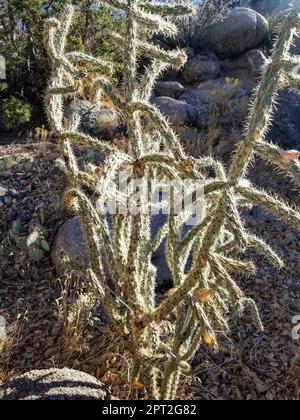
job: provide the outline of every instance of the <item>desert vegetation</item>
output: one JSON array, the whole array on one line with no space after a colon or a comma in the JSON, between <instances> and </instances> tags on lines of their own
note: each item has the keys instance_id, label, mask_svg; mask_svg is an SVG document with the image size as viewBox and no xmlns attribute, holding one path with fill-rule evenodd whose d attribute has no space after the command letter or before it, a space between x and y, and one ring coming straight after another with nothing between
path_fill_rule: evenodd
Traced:
<instances>
[{"instance_id":1,"label":"desert vegetation","mask_svg":"<svg viewBox=\"0 0 300 420\"><path fill-rule=\"evenodd\" d=\"M36 104L26 104L26 90L8 80L1 106L4 131L29 122L32 110L42 101L44 125L27 134L24 146L7 147L8 154L0 157L0 172L3 178L3 234L0 245L2 293L16 281L21 281L21 300L15 292L3 306L3 315L8 324L1 345L0 364L4 398L11 392L9 379L33 369L58 368L57 378L70 375L63 367L91 374L107 386L114 397L127 400L142 399L163 400L192 399L203 386L201 374L211 357L222 357L225 337L233 332L242 338L246 324L256 342L248 357L270 336L257 303L262 298L258 288L254 294L247 282L258 277L256 262L266 267L262 278L276 277L284 270L285 262L273 233L278 226L290 233L290 257L299 258L298 246L294 247L300 225L297 192L300 179L298 141L284 144L269 138L277 103L299 93L299 59L294 51L300 19L298 2L268 8L268 14L278 9L276 34L271 52L268 20L254 10L234 6L265 7L258 2L202 1L198 6L185 2L143 2L139 0L103 0L100 6L90 2L55 2L48 7L36 4L32 13L40 13L34 23L44 26L38 38L38 61L44 68ZM266 371L255 369L256 399L299 399L297 371L298 367L297 339L292 340L293 323L290 319L289 353L284 353L285 363L274 387L278 395L261 386ZM34 357L24 364L22 354L30 349L34 334L35 315L47 301L49 305L36 322L41 336ZM272 245L255 231L266 219L266 214L274 215L270 238ZM33 214L17 212L21 193L29 188L21 202L34 209ZM291 132L299 134L292 114L284 114ZM31 22L20 38L35 51L32 37L27 38ZM241 393L244 386L241 382L231 399L251 399ZM158 199L154 207L149 187L154 182ZM102 390L92 398L109 399L111 394ZM285 280L297 283L297 276L285 271ZM250 221L259 207L264 209L250 227ZM120 179L126 174L126 191L120 190ZM234 29L244 35L237 41L231 37ZM24 296L25 284L33 285L33 290ZM169 193L167 202L161 199L167 185ZM286 374L284 388L279 383L280 374ZM90 35L96 27L100 43ZM14 2L7 2L7 10L13 12ZM211 399L215 392L209 391L202 397ZM81 20L82 10L86 12L85 26ZM38 378L38 373L29 373L27 378ZM51 280L41 274L42 269L48 273ZM4 212L10 207L10 221ZM8 301L14 308L10 314ZM17 75L8 68L8 74Z\"/></svg>"}]
</instances>

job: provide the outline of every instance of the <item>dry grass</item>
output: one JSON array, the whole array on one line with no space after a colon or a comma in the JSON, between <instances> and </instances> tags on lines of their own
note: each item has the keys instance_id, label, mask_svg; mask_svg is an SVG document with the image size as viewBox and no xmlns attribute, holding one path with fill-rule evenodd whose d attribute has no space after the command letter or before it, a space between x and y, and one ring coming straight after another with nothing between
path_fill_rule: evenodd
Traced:
<instances>
[{"instance_id":1,"label":"dry grass","mask_svg":"<svg viewBox=\"0 0 300 420\"><path fill-rule=\"evenodd\" d=\"M22 333L23 327L26 322L26 314L23 315L19 314L15 320L11 322L6 324L6 338L2 342L0 338L0 384L6 382L15 376L15 372L13 366L13 358L14 350L18 347L20 342L22 338ZM0 315L7 319L7 315L5 311L0 311Z\"/></svg>"}]
</instances>

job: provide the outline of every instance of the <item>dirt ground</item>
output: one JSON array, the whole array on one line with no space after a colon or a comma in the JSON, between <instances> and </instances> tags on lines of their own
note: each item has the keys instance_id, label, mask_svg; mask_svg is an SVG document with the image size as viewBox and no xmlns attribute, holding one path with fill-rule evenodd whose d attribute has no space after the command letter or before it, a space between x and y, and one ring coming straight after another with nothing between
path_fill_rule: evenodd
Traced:
<instances>
[{"instance_id":1,"label":"dirt ground","mask_svg":"<svg viewBox=\"0 0 300 420\"><path fill-rule=\"evenodd\" d=\"M20 236L27 236L42 219L47 241L51 244L58 226L70 216L63 211L61 196L64 186L64 176L55 168L56 150L54 144L39 144L0 145L0 160L9 161L9 169L0 169L0 186L8 190L10 199L0 202L0 242L6 251L5 257L1 256L0 275L0 315L6 317L9 337L0 354L0 383L6 381L9 377L33 369L68 366L78 368L102 379L108 367L99 366L101 347L99 330L87 325L83 334L84 340L65 357L65 348L61 338L62 331L61 310L64 296L70 292L70 285L58 277L52 264L49 251L39 263L32 262L26 252L18 250L9 233L13 226L17 227ZM219 333L220 351L214 351L208 347L201 347L193 364L193 376L187 394L195 399L257 400L299 399L300 385L300 342L292 339L293 317L300 314L300 234L258 209L244 211L245 221L250 230L263 237L275 248L285 261L285 268L279 272L275 270L262 258L254 252L248 255L254 259L258 267L256 275L238 279L244 290L258 303L265 328L265 332L258 335L250 318L238 319L234 313L231 317L232 329L230 334ZM274 175L269 165L259 162L251 171L251 178L257 183L280 193L294 204L299 204L299 194L291 184Z\"/></svg>"}]
</instances>

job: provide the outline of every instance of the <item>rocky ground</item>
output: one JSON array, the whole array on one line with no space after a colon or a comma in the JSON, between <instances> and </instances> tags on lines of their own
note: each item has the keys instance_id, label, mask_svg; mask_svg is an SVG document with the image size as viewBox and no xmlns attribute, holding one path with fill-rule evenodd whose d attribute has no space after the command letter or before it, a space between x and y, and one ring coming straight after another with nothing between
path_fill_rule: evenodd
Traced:
<instances>
[{"instance_id":1,"label":"rocky ground","mask_svg":"<svg viewBox=\"0 0 300 420\"><path fill-rule=\"evenodd\" d=\"M112 358L104 365L100 353L107 350L107 338L103 334L101 322L90 319L81 325L84 318L83 307L88 307L93 315L98 311L90 296L83 297L83 288L78 279L59 277L51 259L50 252L58 227L72 216L63 211L61 194L64 189L64 177L55 166L57 155L55 144L44 142L20 144L20 139L12 134L0 137L0 315L6 318L8 337L0 350L0 382L31 370L67 367L78 369L90 374L108 384L115 395L120 395L120 387L124 384L120 378L120 366L117 356L117 343L113 343ZM220 347L218 353L207 347L201 347L193 364L193 377L185 396L197 399L224 399L247 400L300 399L300 342L292 338L294 316L300 315L300 234L259 209L243 211L247 227L274 247L285 261L285 268L278 272L256 253L249 253L258 266L257 273L250 277L237 279L241 284L242 289L258 303L265 328L264 334L257 334L251 320L246 316L241 319L232 314L230 334L219 333ZM156 86L152 100L170 120L189 152L197 156L203 153L216 155L228 162L235 143L241 139L251 96L261 69L268 59L267 52L262 48L257 49L257 37L262 38L266 32L265 21L255 20L251 14L243 17L243 26L234 30L243 31L246 25L259 25L250 38L236 36L238 42L226 47L226 54L193 50L189 51L189 60L182 72L167 72ZM69 116L75 111L83 116L81 130L109 140L126 135L124 123L117 113L93 105L86 100L70 103L66 110ZM300 116L300 97L285 90L280 92L278 111L268 138L286 148L299 148ZM250 177L253 182L283 196L291 203L299 206L299 193L291 183L274 172L270 165L257 161L250 171ZM76 323L79 327L74 334L72 319L74 313L81 314ZM29 237L33 243L29 252L26 244ZM101 159L93 155L89 159Z\"/></svg>"}]
</instances>

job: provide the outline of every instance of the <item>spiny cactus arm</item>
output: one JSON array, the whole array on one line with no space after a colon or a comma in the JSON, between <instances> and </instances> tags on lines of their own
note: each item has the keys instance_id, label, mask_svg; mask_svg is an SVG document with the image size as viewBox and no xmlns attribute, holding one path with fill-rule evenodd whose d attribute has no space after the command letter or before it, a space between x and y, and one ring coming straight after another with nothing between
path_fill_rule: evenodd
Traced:
<instances>
[{"instance_id":1,"label":"spiny cactus arm","mask_svg":"<svg viewBox=\"0 0 300 420\"><path fill-rule=\"evenodd\" d=\"M173 68L179 70L184 66L187 60L187 56L182 50L172 51L166 51L159 47L145 42L139 41L137 44L139 54L147 58L154 60L160 60L168 65Z\"/></svg>"},{"instance_id":2,"label":"spiny cactus arm","mask_svg":"<svg viewBox=\"0 0 300 420\"><path fill-rule=\"evenodd\" d=\"M204 331L212 337L214 343L217 344L217 340L216 338L215 331L211 322L207 315L206 311L202 303L197 302L194 297L189 294L188 297L188 301L191 308L198 322L198 324L202 330L203 331Z\"/></svg>"},{"instance_id":3,"label":"spiny cactus arm","mask_svg":"<svg viewBox=\"0 0 300 420\"><path fill-rule=\"evenodd\" d=\"M58 59L60 57L57 51L57 46L55 43L55 37L59 27L60 27L60 22L59 20L55 18L51 18L51 19L46 20L44 27L44 37L45 45L47 49L47 52L49 56L52 60Z\"/></svg>"},{"instance_id":4,"label":"spiny cactus arm","mask_svg":"<svg viewBox=\"0 0 300 420\"><path fill-rule=\"evenodd\" d=\"M78 185L78 176L79 170L77 160L75 156L69 140L67 138L62 145L62 148L64 153L67 158L67 166L69 173L70 179L70 183L73 188L76 188Z\"/></svg>"},{"instance_id":5,"label":"spiny cactus arm","mask_svg":"<svg viewBox=\"0 0 300 420\"><path fill-rule=\"evenodd\" d=\"M278 269L279 269L283 268L284 264L282 260L270 246L264 241L260 238L257 237L253 235L249 235L248 238L248 243L249 247L252 247L262 254L272 265Z\"/></svg>"},{"instance_id":6,"label":"spiny cactus arm","mask_svg":"<svg viewBox=\"0 0 300 420\"><path fill-rule=\"evenodd\" d=\"M102 2L107 4L115 9L120 10L126 10L127 6L128 8L127 0L102 0Z\"/></svg>"},{"instance_id":7,"label":"spiny cactus arm","mask_svg":"<svg viewBox=\"0 0 300 420\"><path fill-rule=\"evenodd\" d=\"M94 191L97 185L97 180L93 176L89 174L84 171L78 171L78 173L77 175L79 184L84 186ZM69 172L68 175L69 176L70 176Z\"/></svg>"},{"instance_id":8,"label":"spiny cactus arm","mask_svg":"<svg viewBox=\"0 0 300 420\"><path fill-rule=\"evenodd\" d=\"M288 75L290 76L286 76L286 85L290 90L295 91L297 92L295 93L300 93L300 75L297 77L293 77L293 75ZM300 69L299 72L300 74Z\"/></svg>"},{"instance_id":9,"label":"spiny cactus arm","mask_svg":"<svg viewBox=\"0 0 300 420\"><path fill-rule=\"evenodd\" d=\"M166 257L172 276L174 286L177 287L182 283L182 278L181 274L185 271L180 265L179 250L180 236L179 238L180 232L178 226L178 220L175 214L175 192L173 188L170 195L170 208L168 220L168 225L169 225L167 242L166 247Z\"/></svg>"},{"instance_id":10,"label":"spiny cactus arm","mask_svg":"<svg viewBox=\"0 0 300 420\"><path fill-rule=\"evenodd\" d=\"M132 111L136 110L141 112L150 117L153 122L161 131L162 136L165 138L168 145L170 149L173 153L176 159L183 160L185 156L182 146L179 140L173 131L170 127L165 117L162 116L162 115L156 107L147 103L139 102L135 102L132 106Z\"/></svg>"},{"instance_id":11,"label":"spiny cactus arm","mask_svg":"<svg viewBox=\"0 0 300 420\"><path fill-rule=\"evenodd\" d=\"M74 85L73 80L69 85L69 83L64 86L58 86L48 89L48 95L63 95L65 96L73 94L77 92L78 88L75 86Z\"/></svg>"},{"instance_id":12,"label":"spiny cactus arm","mask_svg":"<svg viewBox=\"0 0 300 420\"><path fill-rule=\"evenodd\" d=\"M178 70L185 64L187 60L187 56L183 50L171 51L167 51L151 43L138 40L137 39L136 43L138 54L149 59L156 60L164 63ZM120 35L114 32L113 36L113 40L117 45L124 44L124 38Z\"/></svg>"},{"instance_id":13,"label":"spiny cactus arm","mask_svg":"<svg viewBox=\"0 0 300 420\"><path fill-rule=\"evenodd\" d=\"M105 299L105 294L106 292L102 284L99 279L96 275L91 268L88 268L84 274L85 274L87 280L91 285L93 290L96 291L96 295L98 295L101 300Z\"/></svg>"},{"instance_id":14,"label":"spiny cactus arm","mask_svg":"<svg viewBox=\"0 0 300 420\"><path fill-rule=\"evenodd\" d=\"M195 289L196 285L200 282L205 285L205 280L202 274L202 270L199 270L197 266L192 269L192 270L182 285L167 296L163 302L156 308L153 314L153 318L155 322L159 324L170 315L173 311L188 294Z\"/></svg>"},{"instance_id":15,"label":"spiny cactus arm","mask_svg":"<svg viewBox=\"0 0 300 420\"><path fill-rule=\"evenodd\" d=\"M142 257L143 266L141 268L142 275L141 284L141 292L144 297L145 307L146 305L146 310L150 313L152 312L155 306L155 288L157 273L157 269L152 263L152 254L148 254L146 257L145 253Z\"/></svg>"},{"instance_id":16,"label":"spiny cactus arm","mask_svg":"<svg viewBox=\"0 0 300 420\"><path fill-rule=\"evenodd\" d=\"M97 222L99 219L97 214L95 211L93 206L87 197L77 187L75 190L70 189L65 194L67 201L72 202L76 210L80 217L86 239L89 258L89 266L86 273L91 275L88 278L97 293L101 292L105 289L105 295L103 301L102 301L109 315L115 320L119 319L119 314L111 291L107 285L107 274L104 268L104 263L101 259L102 255L99 246L99 226ZM111 266L114 262L113 258L110 262Z\"/></svg>"},{"instance_id":17,"label":"spiny cactus arm","mask_svg":"<svg viewBox=\"0 0 300 420\"><path fill-rule=\"evenodd\" d=\"M178 389L181 372L178 367L178 363L174 362L169 364L171 365L165 369L164 374L164 378L161 387L161 399L165 401L172 400L176 399L176 394Z\"/></svg>"},{"instance_id":18,"label":"spiny cactus arm","mask_svg":"<svg viewBox=\"0 0 300 420\"><path fill-rule=\"evenodd\" d=\"M227 223L229 224L231 232L234 234L237 243L242 247L247 246L247 235L237 208L237 203L233 191L227 190L225 193L225 210L227 218Z\"/></svg>"},{"instance_id":19,"label":"spiny cactus arm","mask_svg":"<svg viewBox=\"0 0 300 420\"><path fill-rule=\"evenodd\" d=\"M109 62L95 58L81 52L70 52L66 54L66 56L70 62L75 63L92 65L90 66L94 67L97 71L111 75L113 72L113 64Z\"/></svg>"},{"instance_id":20,"label":"spiny cactus arm","mask_svg":"<svg viewBox=\"0 0 300 420\"><path fill-rule=\"evenodd\" d=\"M247 241L248 245L247 248L253 248L257 250L260 254L264 256L269 263L273 266L278 269L282 269L284 265L283 261L271 247L263 240L259 238L254 235L248 235ZM232 251L236 247L236 242L235 238L230 238L226 243L217 248L216 252L220 254L227 254Z\"/></svg>"},{"instance_id":21,"label":"spiny cactus arm","mask_svg":"<svg viewBox=\"0 0 300 420\"><path fill-rule=\"evenodd\" d=\"M252 261L243 261L227 257L224 255L216 253L213 253L213 258L214 258L220 262L226 271L231 272L242 272L254 275L256 272L256 268Z\"/></svg>"},{"instance_id":22,"label":"spiny cactus arm","mask_svg":"<svg viewBox=\"0 0 300 420\"><path fill-rule=\"evenodd\" d=\"M54 85L52 88L50 85L47 91L47 95L64 95L73 94L77 91L79 86L78 86L74 83L74 79L73 75L72 75L67 72L65 72L64 77L64 81L65 82L60 85Z\"/></svg>"},{"instance_id":23,"label":"spiny cactus arm","mask_svg":"<svg viewBox=\"0 0 300 420\"><path fill-rule=\"evenodd\" d=\"M253 150L252 145L254 142L263 140L270 124L273 107L277 91L281 85L283 75L283 71L281 62L282 58L286 56L291 47L295 33L295 26L298 19L298 12L293 11L287 19L277 39L272 57L272 61L268 66L257 91L250 116L248 126L247 140L241 143L232 163L229 175L229 182L234 184L243 177L247 169L252 156Z\"/></svg>"},{"instance_id":24,"label":"spiny cactus arm","mask_svg":"<svg viewBox=\"0 0 300 420\"><path fill-rule=\"evenodd\" d=\"M59 27L58 27L55 35L56 37L56 43L58 47L58 50L60 55L64 55L68 40L68 36L73 20L75 12L75 8L71 4L67 4L62 10L58 18L59 23Z\"/></svg>"},{"instance_id":25,"label":"spiny cactus arm","mask_svg":"<svg viewBox=\"0 0 300 420\"><path fill-rule=\"evenodd\" d=\"M100 153L116 153L120 151L114 146L107 142L99 140L98 138L94 138L86 134L80 132L68 131L60 131L56 133L61 139L68 139L72 141L72 144L79 146L85 146L96 151Z\"/></svg>"},{"instance_id":26,"label":"spiny cactus arm","mask_svg":"<svg viewBox=\"0 0 300 420\"><path fill-rule=\"evenodd\" d=\"M262 140L269 125L269 117L273 107L274 99L274 94L279 86L282 73L280 62L281 57L285 55L290 48L294 35L295 19L295 15L291 13L278 38L273 55L273 62L269 66L259 86L252 110L248 126L248 135L247 140L241 143L235 156L229 172L229 185L236 186L244 175L252 156L252 142ZM213 220L210 225L203 241L203 246L200 250L196 264L186 278L183 284L170 296L165 299L158 307L154 313L154 317L158 323L171 313L178 304L190 291L194 289L201 278L203 278L203 271L207 269L207 265L209 257L209 250L214 248L220 232L223 227L226 220L226 199L227 191L225 191L222 199L221 198ZM255 194L250 197L247 196L248 190L246 189L244 196L250 200L254 198L273 210L278 209L277 205L259 194ZM286 219L293 215L294 221L294 225L299 226L297 213L286 211L286 206L280 206L280 212Z\"/></svg>"},{"instance_id":27,"label":"spiny cactus arm","mask_svg":"<svg viewBox=\"0 0 300 420\"><path fill-rule=\"evenodd\" d=\"M145 168L149 165L154 169L157 168L157 169L162 168L162 166L168 167L171 170L176 170L179 175L175 178L182 179L186 179L203 180L204 183L204 177L197 169L190 157L183 160L184 161L179 162L173 157L165 153L154 153L152 154L146 154L140 157L137 163L140 167ZM204 188L205 190L205 194L219 190L225 186L225 182L217 181L213 180L207 183Z\"/></svg>"},{"instance_id":28,"label":"spiny cactus arm","mask_svg":"<svg viewBox=\"0 0 300 420\"><path fill-rule=\"evenodd\" d=\"M239 301L240 310L243 314L247 309L249 311L252 318L254 320L258 330L262 332L264 331L264 327L260 316L258 308L254 300L244 297Z\"/></svg>"},{"instance_id":29,"label":"spiny cactus arm","mask_svg":"<svg viewBox=\"0 0 300 420\"><path fill-rule=\"evenodd\" d=\"M151 64L146 68L143 76L139 84L139 96L141 101L144 102L148 102L150 99L153 92L153 89L156 82L159 77L162 73L167 67L167 64L162 62L159 60L152 60Z\"/></svg>"},{"instance_id":30,"label":"spiny cactus arm","mask_svg":"<svg viewBox=\"0 0 300 420\"><path fill-rule=\"evenodd\" d=\"M160 33L164 33L169 36L173 36L177 34L177 26L170 21L167 20L156 14L146 13L140 10L134 12L133 16L138 23L146 28L155 34Z\"/></svg>"},{"instance_id":31,"label":"spiny cactus arm","mask_svg":"<svg viewBox=\"0 0 300 420\"><path fill-rule=\"evenodd\" d=\"M123 214L117 214L113 216L113 229L114 235L113 239L115 244L116 253L119 257L120 263L120 267L124 267L126 263L128 256L129 243L130 235L130 216Z\"/></svg>"},{"instance_id":32,"label":"spiny cactus arm","mask_svg":"<svg viewBox=\"0 0 300 420\"><path fill-rule=\"evenodd\" d=\"M66 57L61 50L60 45L61 44L57 44L56 35L58 28L60 28L60 23L57 19L53 18L46 21L44 32L44 37L46 41L45 43L47 50L49 56L56 65L56 70L60 66L69 73L74 75L77 72L75 67L72 64Z\"/></svg>"},{"instance_id":33,"label":"spiny cactus arm","mask_svg":"<svg viewBox=\"0 0 300 420\"><path fill-rule=\"evenodd\" d=\"M121 97L117 94L114 88L110 82L105 78L103 77L99 77L99 78L94 79L92 88L93 96L98 99L99 91L101 92L99 93L104 93L112 102L116 108L122 110L126 109L126 106L124 102Z\"/></svg>"},{"instance_id":34,"label":"spiny cactus arm","mask_svg":"<svg viewBox=\"0 0 300 420\"><path fill-rule=\"evenodd\" d=\"M300 67L300 57L298 56L294 56L290 55L286 58L283 58L281 61L281 65L283 70L284 70L287 75L292 75L290 76L296 79L300 77L298 76L297 78L297 71ZM295 73L295 77L294 75Z\"/></svg>"},{"instance_id":35,"label":"spiny cactus arm","mask_svg":"<svg viewBox=\"0 0 300 420\"><path fill-rule=\"evenodd\" d=\"M149 164L153 164L157 165L164 164L171 166L171 167L177 164L176 160L172 157L170 156L166 153L155 153L151 154L146 154L142 156L139 160L139 164L143 167L144 167Z\"/></svg>"},{"instance_id":36,"label":"spiny cactus arm","mask_svg":"<svg viewBox=\"0 0 300 420\"><path fill-rule=\"evenodd\" d=\"M195 7L191 4L183 5L185 4L161 3L149 1L145 1L145 2L138 3L140 7L153 14L162 15L181 16L179 15L194 14L195 12ZM117 9L121 9L126 10L128 6L127 0L103 0L103 2L108 4L113 7Z\"/></svg>"},{"instance_id":37,"label":"spiny cactus arm","mask_svg":"<svg viewBox=\"0 0 300 420\"><path fill-rule=\"evenodd\" d=\"M169 226L168 223L165 223L162 228L161 227L153 240L149 242L146 253L146 255L153 254L155 253L167 235Z\"/></svg>"},{"instance_id":38,"label":"spiny cactus arm","mask_svg":"<svg viewBox=\"0 0 300 420\"><path fill-rule=\"evenodd\" d=\"M227 184L226 182L217 180L211 180L211 181L206 183L204 186L204 194L205 196L209 194L219 192L217 191L222 191L226 188Z\"/></svg>"},{"instance_id":39,"label":"spiny cactus arm","mask_svg":"<svg viewBox=\"0 0 300 420\"><path fill-rule=\"evenodd\" d=\"M201 344L205 335L204 331L201 326L199 329L198 327L192 336L191 336L189 341L185 347L186 349L184 353L182 355L182 360L184 360L188 362L192 360L197 351Z\"/></svg>"},{"instance_id":40,"label":"spiny cactus arm","mask_svg":"<svg viewBox=\"0 0 300 420\"><path fill-rule=\"evenodd\" d=\"M264 208L269 212L277 216L282 220L288 224L300 230L300 214L298 210L297 211L293 209L286 204L281 200L266 193L265 191L256 189L252 187L244 188L246 187L237 187L236 191L248 200L250 200L257 205Z\"/></svg>"},{"instance_id":41,"label":"spiny cactus arm","mask_svg":"<svg viewBox=\"0 0 300 420\"><path fill-rule=\"evenodd\" d=\"M193 244L197 237L209 223L212 217L211 215L207 215L200 224L192 227L184 237L181 241L179 247L181 249L181 253L185 254L186 250ZM168 234L169 230L169 221L167 221L159 230L153 240L149 242L147 249L147 255L148 252L153 254L159 247ZM178 215L179 219L179 225L181 229L182 226L190 216L190 214L186 215L185 216L185 212Z\"/></svg>"},{"instance_id":42,"label":"spiny cactus arm","mask_svg":"<svg viewBox=\"0 0 300 420\"><path fill-rule=\"evenodd\" d=\"M45 107L51 129L61 131L63 128L63 94L65 93L65 89L63 89L63 84L67 83L66 90L68 91L70 87L70 78L78 77L81 76L72 65L64 56L64 51L67 35L65 30L69 28L72 20L73 10L72 8L67 8L67 13L62 22L56 19L50 19L45 23L44 36L45 45L52 64L52 71L47 93L45 97ZM57 34L60 33L60 39L57 39ZM63 21L66 25L61 25Z\"/></svg>"},{"instance_id":43,"label":"spiny cactus arm","mask_svg":"<svg viewBox=\"0 0 300 420\"><path fill-rule=\"evenodd\" d=\"M160 398L160 394L159 379L160 369L154 366L152 366L150 370L149 376L150 378L150 386L149 393L150 391L150 396L153 400L157 400L157 402Z\"/></svg>"},{"instance_id":44,"label":"spiny cactus arm","mask_svg":"<svg viewBox=\"0 0 300 420\"><path fill-rule=\"evenodd\" d=\"M180 247L183 251L193 243L198 235L203 232L203 231L208 225L212 219L212 214L208 214L201 223L197 225L192 227L182 240L180 246Z\"/></svg>"},{"instance_id":45,"label":"spiny cactus arm","mask_svg":"<svg viewBox=\"0 0 300 420\"><path fill-rule=\"evenodd\" d=\"M140 253L141 239L142 226L141 215L136 215L138 216L133 216L133 220L131 234L129 244L128 256L126 264L121 274L121 284L122 294L125 300L131 308L135 316L139 317L144 313L145 309L144 302L144 298L141 294L141 284L139 280L139 276L138 263Z\"/></svg>"},{"instance_id":46,"label":"spiny cactus arm","mask_svg":"<svg viewBox=\"0 0 300 420\"><path fill-rule=\"evenodd\" d=\"M220 244L219 243L216 249L216 252L221 253L227 254L235 248L236 242L235 237L232 232L229 231L224 229L228 238L227 240L222 240Z\"/></svg>"},{"instance_id":47,"label":"spiny cactus arm","mask_svg":"<svg viewBox=\"0 0 300 420\"><path fill-rule=\"evenodd\" d=\"M189 318L189 310L184 303L181 306L177 308L177 319L174 336L170 353L171 353L172 357L166 361L164 369L164 377L162 378L161 391L161 396L163 400L168 399L172 400L176 397L176 393L178 388L181 371L181 364L182 366L180 355L181 351L184 341L182 334L182 330L184 327L186 317L185 316L186 314ZM188 327L194 328L188 321Z\"/></svg>"},{"instance_id":48,"label":"spiny cactus arm","mask_svg":"<svg viewBox=\"0 0 300 420\"><path fill-rule=\"evenodd\" d=\"M125 166L132 161L132 158L128 155L119 151L118 153L110 154L106 160L100 177L97 184L97 190L100 195L100 198L98 202L99 208L100 210L100 204L105 205L106 201L110 204L119 204L123 205L125 200L127 199L126 195L116 187L115 181L121 170Z\"/></svg>"},{"instance_id":49,"label":"spiny cactus arm","mask_svg":"<svg viewBox=\"0 0 300 420\"><path fill-rule=\"evenodd\" d=\"M68 168L70 179L71 189L69 194L75 194L76 205L78 205L79 213L82 223L86 223L89 218L89 226L83 225L86 235L88 231L91 236L86 237L88 248L90 267L93 272L98 278L99 283L101 278L104 283L107 282L106 273L104 269L104 263L102 260L102 254L100 250L100 245L97 233L100 231L104 244L104 248L109 256L108 265L111 269L112 277L113 279L118 274L115 255L110 243L109 230L103 219L101 220L90 201L80 189L79 175L79 171L76 158L74 154L69 140L67 138L64 142L63 146L65 154L68 160Z\"/></svg>"},{"instance_id":50,"label":"spiny cactus arm","mask_svg":"<svg viewBox=\"0 0 300 420\"><path fill-rule=\"evenodd\" d=\"M119 256L116 252L111 239L111 233L105 216L99 216L97 220L96 230L97 230L99 238L102 240L103 247L103 251L106 255L106 262L108 269L110 273L110 281L113 283L115 291L118 293L119 289L117 280L119 275L120 269L120 263Z\"/></svg>"},{"instance_id":51,"label":"spiny cactus arm","mask_svg":"<svg viewBox=\"0 0 300 420\"><path fill-rule=\"evenodd\" d=\"M295 150L291 151L285 151L281 149L277 146L269 142L259 141L253 144L254 151L261 157L265 160L270 162L281 168L285 173L291 177L294 182L300 185L300 164L298 160L300 156L300 152Z\"/></svg>"},{"instance_id":52,"label":"spiny cactus arm","mask_svg":"<svg viewBox=\"0 0 300 420\"><path fill-rule=\"evenodd\" d=\"M55 132L58 130L63 130L63 116L64 118L63 111L63 99L61 95L50 95L50 97L45 96L44 101L44 103L46 111L48 122L51 129Z\"/></svg>"},{"instance_id":53,"label":"spiny cactus arm","mask_svg":"<svg viewBox=\"0 0 300 420\"><path fill-rule=\"evenodd\" d=\"M66 201L74 207L78 212L82 221L82 225L85 231L85 236L87 240L90 267L94 272L96 276L100 279L105 279L105 274L99 255L100 255L99 248L99 242L94 221L91 217L91 211L94 212L93 207L88 198L80 191L76 188L72 188L67 191L65 195ZM87 220L89 222L86 224Z\"/></svg>"},{"instance_id":54,"label":"spiny cactus arm","mask_svg":"<svg viewBox=\"0 0 300 420\"><path fill-rule=\"evenodd\" d=\"M213 169L215 173L216 177L222 181L227 181L227 176L226 171L223 164L221 162L217 161L211 157L202 157L197 160L197 164L200 170L201 169Z\"/></svg>"},{"instance_id":55,"label":"spiny cactus arm","mask_svg":"<svg viewBox=\"0 0 300 420\"><path fill-rule=\"evenodd\" d=\"M244 297L244 293L242 291L237 285L230 275L228 273L222 264L218 259L214 257L214 254L209 256L209 261L212 272L214 276L217 280L219 285L228 291L232 304L234 304Z\"/></svg>"}]
</instances>

